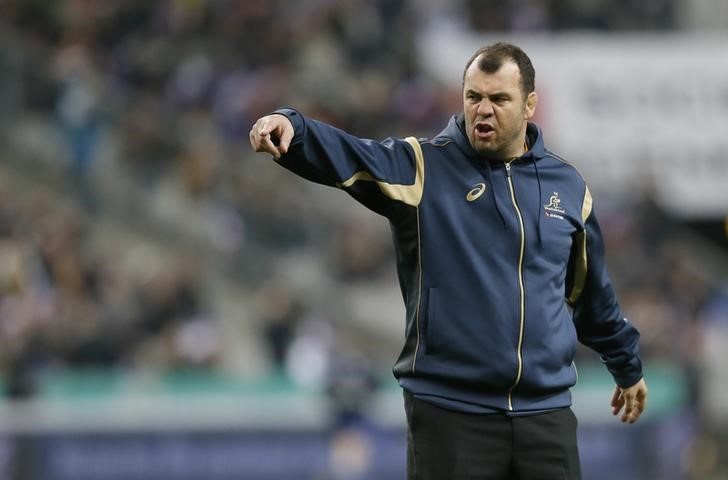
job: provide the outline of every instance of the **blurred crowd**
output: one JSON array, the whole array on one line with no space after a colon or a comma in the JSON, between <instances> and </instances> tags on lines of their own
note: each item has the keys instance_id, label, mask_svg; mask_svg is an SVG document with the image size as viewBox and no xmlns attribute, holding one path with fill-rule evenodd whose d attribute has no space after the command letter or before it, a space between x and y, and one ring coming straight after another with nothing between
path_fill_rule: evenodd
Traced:
<instances>
[{"instance_id":1,"label":"blurred crowd","mask_svg":"<svg viewBox=\"0 0 728 480\"><path fill-rule=\"evenodd\" d=\"M319 255L328 276L344 284L391 282L392 253L387 238L335 213L327 205L299 198L302 192L317 196L284 171L263 165L247 146L249 127L258 116L282 105L293 105L310 115L365 137L433 135L459 107L460 91L441 85L421 67L416 34L428 20L416 0L240 0L92 1L1 0L0 5L0 128L3 141L21 161L8 164L19 171L40 168L61 174L61 184L37 186L33 195L6 188L0 196L0 367L12 395L30 394L35 367L104 365L214 368L220 354L215 335L219 314L206 296L199 273L184 260L144 275L129 272L112 247L92 241L99 220L163 228L163 243L173 248L192 239L201 258L222 258L229 281L258 300L248 306L258 320L260 341L268 346L268 364L284 369L295 340L326 329L310 328L311 311L305 295L281 285L271 289L272 265L286 252ZM672 361L693 370L699 362L704 306L718 295L713 281L696 271L691 252L675 235L675 223L648 199L630 208L605 202L600 212L624 309L642 331L645 356ZM522 0L511 2L464 0L450 4L446 14L462 17L475 31L676 28L677 2L671 0L627 1ZM43 161L26 155L41 150L19 142L27 125L39 126L50 152ZM108 194L121 190L126 217L115 210Z\"/></svg>"},{"instance_id":2,"label":"blurred crowd","mask_svg":"<svg viewBox=\"0 0 728 480\"><path fill-rule=\"evenodd\" d=\"M8 397L24 397L34 394L39 375L64 368L103 367L187 368L206 368L214 365L216 349L210 347L212 312L206 305L192 270L185 264L166 265L146 259L120 258L111 245L100 245L92 232L93 226L84 212L75 205L61 202L41 189L29 193L6 187L0 189L0 372L4 377Z\"/></svg>"}]
</instances>

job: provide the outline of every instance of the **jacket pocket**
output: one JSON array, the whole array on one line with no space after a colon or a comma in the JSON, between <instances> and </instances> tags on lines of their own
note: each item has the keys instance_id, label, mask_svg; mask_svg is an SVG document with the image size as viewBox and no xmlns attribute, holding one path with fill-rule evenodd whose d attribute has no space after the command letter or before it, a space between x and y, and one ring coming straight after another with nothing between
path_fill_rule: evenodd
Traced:
<instances>
[{"instance_id":1,"label":"jacket pocket","mask_svg":"<svg viewBox=\"0 0 728 480\"><path fill-rule=\"evenodd\" d=\"M427 354L437 354L440 349L440 343L437 333L437 288L428 288L426 291L426 297L423 304L424 308L425 345Z\"/></svg>"},{"instance_id":2,"label":"jacket pocket","mask_svg":"<svg viewBox=\"0 0 728 480\"><path fill-rule=\"evenodd\" d=\"M568 327L570 344L569 345L569 358L572 364L577 352L578 344L578 334L574 323L571 317L565 320Z\"/></svg>"}]
</instances>

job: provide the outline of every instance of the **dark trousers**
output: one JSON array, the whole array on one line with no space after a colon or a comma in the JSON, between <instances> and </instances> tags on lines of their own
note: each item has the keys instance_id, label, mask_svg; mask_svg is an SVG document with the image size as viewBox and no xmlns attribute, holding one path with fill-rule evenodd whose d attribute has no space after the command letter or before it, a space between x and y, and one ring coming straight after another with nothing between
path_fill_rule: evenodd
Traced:
<instances>
[{"instance_id":1,"label":"dark trousers","mask_svg":"<svg viewBox=\"0 0 728 480\"><path fill-rule=\"evenodd\" d=\"M405 390L405 407L408 425L407 436L407 460L408 480L580 480L581 476L576 437L577 420L570 408L531 416L509 417L503 414L468 414L441 408L416 398Z\"/></svg>"}]
</instances>

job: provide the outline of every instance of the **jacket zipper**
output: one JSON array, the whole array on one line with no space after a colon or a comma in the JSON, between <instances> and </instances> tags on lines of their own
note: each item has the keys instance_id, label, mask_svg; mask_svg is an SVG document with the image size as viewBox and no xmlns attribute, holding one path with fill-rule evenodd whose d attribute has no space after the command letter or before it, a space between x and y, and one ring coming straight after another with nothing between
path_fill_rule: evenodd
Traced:
<instances>
[{"instance_id":1,"label":"jacket zipper","mask_svg":"<svg viewBox=\"0 0 728 480\"><path fill-rule=\"evenodd\" d=\"M525 230L523 218L519 207L516 200L513 183L511 176L511 160L505 163L506 174L512 202L518 217L520 228L520 247L518 269L519 295L519 304L520 308L519 315L519 332L517 352L517 358L518 364L516 377L514 382L508 391L508 409L513 411L512 398L512 393L519 383L522 375L523 365L523 361L522 350L524 334L525 314L525 292L523 276L523 263L525 248Z\"/></svg>"}]
</instances>

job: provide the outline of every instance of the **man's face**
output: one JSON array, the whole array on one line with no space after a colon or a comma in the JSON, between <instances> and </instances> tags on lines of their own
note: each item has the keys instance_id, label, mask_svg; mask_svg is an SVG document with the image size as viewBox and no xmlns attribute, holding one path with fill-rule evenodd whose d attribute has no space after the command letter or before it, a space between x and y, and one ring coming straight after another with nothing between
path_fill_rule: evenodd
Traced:
<instances>
[{"instance_id":1,"label":"man's face","mask_svg":"<svg viewBox=\"0 0 728 480\"><path fill-rule=\"evenodd\" d=\"M534 114L537 101L536 92L532 92L524 99L520 84L520 72L517 65L511 61L504 62L499 70L491 74L483 72L478 66L478 59L475 59L465 73L463 93L463 106L466 132L471 145L477 152L492 158L503 160L521 155L524 151L525 134L527 122Z\"/></svg>"}]
</instances>

